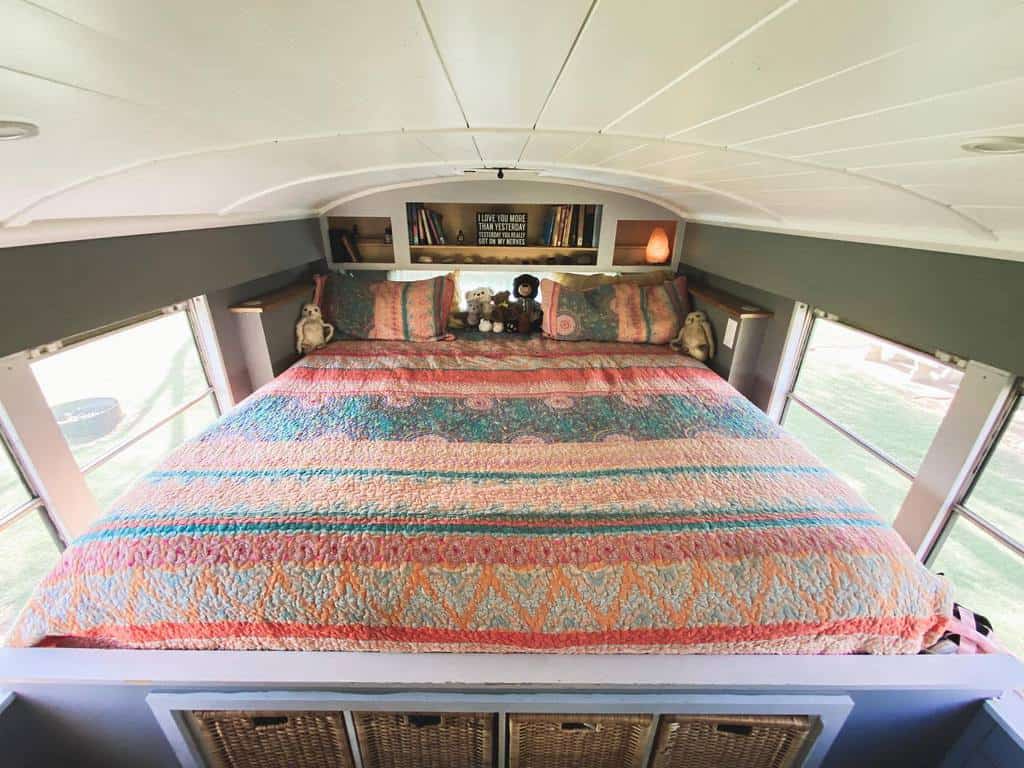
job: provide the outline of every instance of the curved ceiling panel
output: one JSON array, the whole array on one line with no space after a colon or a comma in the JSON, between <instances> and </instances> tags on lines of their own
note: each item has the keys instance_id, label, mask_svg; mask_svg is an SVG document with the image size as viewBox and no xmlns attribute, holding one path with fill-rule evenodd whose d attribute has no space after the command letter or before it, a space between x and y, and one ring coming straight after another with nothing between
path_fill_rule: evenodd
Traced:
<instances>
[{"instance_id":1,"label":"curved ceiling panel","mask_svg":"<svg viewBox=\"0 0 1024 768\"><path fill-rule=\"evenodd\" d=\"M725 4L710 0L529 0L512 4L489 0L314 0L304 3L164 0L0 0L0 119L29 120L41 126L37 139L0 143L0 225L7 227L86 219L129 230L128 217L182 222L313 213L341 197L430 179L453 178L469 167L534 168L546 178L608 186L661 200L692 219L844 237L919 244L1024 259L1024 156L982 157L966 154L960 146L978 135L1024 135L1024 51L1018 43L1024 8L1020 0L755 0ZM83 234L100 226L82 221Z\"/></svg>"}]
</instances>

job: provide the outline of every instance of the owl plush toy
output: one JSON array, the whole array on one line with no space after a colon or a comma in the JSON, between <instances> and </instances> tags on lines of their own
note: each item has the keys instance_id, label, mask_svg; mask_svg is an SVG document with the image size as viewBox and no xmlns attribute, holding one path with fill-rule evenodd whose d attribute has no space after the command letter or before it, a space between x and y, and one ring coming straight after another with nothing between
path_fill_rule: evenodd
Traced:
<instances>
[{"instance_id":1,"label":"owl plush toy","mask_svg":"<svg viewBox=\"0 0 1024 768\"><path fill-rule=\"evenodd\" d=\"M301 317L296 326L296 351L301 355L322 347L331 340L334 334L334 327L323 321L321 311L318 305L314 303L305 303L301 311Z\"/></svg>"},{"instance_id":2,"label":"owl plush toy","mask_svg":"<svg viewBox=\"0 0 1024 768\"><path fill-rule=\"evenodd\" d=\"M715 355L714 339L711 327L705 314L699 310L688 314L678 335L670 344L672 348L702 362L706 361Z\"/></svg>"}]
</instances>

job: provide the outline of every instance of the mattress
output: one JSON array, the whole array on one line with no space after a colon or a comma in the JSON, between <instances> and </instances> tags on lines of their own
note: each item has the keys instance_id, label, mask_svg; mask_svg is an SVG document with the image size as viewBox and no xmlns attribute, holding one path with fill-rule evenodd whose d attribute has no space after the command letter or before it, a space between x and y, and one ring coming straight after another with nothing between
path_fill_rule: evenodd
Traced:
<instances>
[{"instance_id":1,"label":"mattress","mask_svg":"<svg viewBox=\"0 0 1024 768\"><path fill-rule=\"evenodd\" d=\"M950 619L951 599L946 581L929 573L861 498L707 367L664 347L489 336L444 343L338 341L297 363L148 474L71 546L33 594L9 639L9 644L140 648L595 653L914 654L938 638Z\"/></svg>"}]
</instances>

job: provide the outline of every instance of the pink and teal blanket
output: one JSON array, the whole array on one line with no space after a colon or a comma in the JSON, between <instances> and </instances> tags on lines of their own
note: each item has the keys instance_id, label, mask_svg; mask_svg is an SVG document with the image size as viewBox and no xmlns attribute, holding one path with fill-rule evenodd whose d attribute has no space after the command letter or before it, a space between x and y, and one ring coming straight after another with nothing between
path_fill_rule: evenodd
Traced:
<instances>
[{"instance_id":1,"label":"pink and teal blanket","mask_svg":"<svg viewBox=\"0 0 1024 768\"><path fill-rule=\"evenodd\" d=\"M338 342L304 359L147 475L67 551L23 612L10 643L142 648L565 652L570 653L915 653L938 638L951 616L947 583L925 571L898 537L859 497L710 370L661 346L506 338L426 344L372 341Z\"/></svg>"}]
</instances>

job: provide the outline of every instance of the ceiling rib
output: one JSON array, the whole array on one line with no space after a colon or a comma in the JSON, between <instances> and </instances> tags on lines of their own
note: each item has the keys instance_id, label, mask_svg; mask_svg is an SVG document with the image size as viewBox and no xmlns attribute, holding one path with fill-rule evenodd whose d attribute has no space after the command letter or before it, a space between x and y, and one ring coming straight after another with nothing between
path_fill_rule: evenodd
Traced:
<instances>
[{"instance_id":1,"label":"ceiling rib","mask_svg":"<svg viewBox=\"0 0 1024 768\"><path fill-rule=\"evenodd\" d=\"M686 70L681 74L651 94L603 127L600 132L606 132L623 120L699 70L773 20L798 3L800 0L788 0L735 36Z\"/></svg>"},{"instance_id":2,"label":"ceiling rib","mask_svg":"<svg viewBox=\"0 0 1024 768\"><path fill-rule=\"evenodd\" d=\"M600 0L592 0L592 1L575 35L568 51L547 93L535 120L533 122L532 127L535 131L541 119L576 48L578 43L590 21Z\"/></svg>"},{"instance_id":3,"label":"ceiling rib","mask_svg":"<svg viewBox=\"0 0 1024 768\"><path fill-rule=\"evenodd\" d=\"M448 84L461 114L466 127L470 127L468 117L461 99L456 89L448 67L441 52L433 31L422 4L421 0L416 0L416 5L421 19L424 25L432 47L441 67ZM477 151L479 155L479 149L477 146Z\"/></svg>"}]
</instances>

